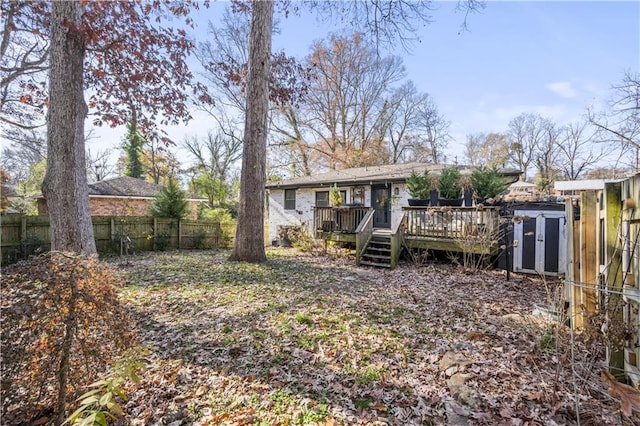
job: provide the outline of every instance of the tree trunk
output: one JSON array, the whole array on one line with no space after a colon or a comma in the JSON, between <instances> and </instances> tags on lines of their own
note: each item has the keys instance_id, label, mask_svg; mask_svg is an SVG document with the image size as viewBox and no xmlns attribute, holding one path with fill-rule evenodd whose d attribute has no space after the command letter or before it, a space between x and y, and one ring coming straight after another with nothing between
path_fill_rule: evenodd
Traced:
<instances>
[{"instance_id":1,"label":"tree trunk","mask_svg":"<svg viewBox=\"0 0 640 426\"><path fill-rule=\"evenodd\" d=\"M252 12L250 32L247 90L247 103L245 121L244 142L240 188L240 199L235 244L230 260L238 261L259 262L266 260L264 245L264 209L266 174L266 143L268 127L269 87L272 25L273 17L273 1L252 1Z\"/></svg>"},{"instance_id":2,"label":"tree trunk","mask_svg":"<svg viewBox=\"0 0 640 426\"><path fill-rule=\"evenodd\" d=\"M69 251L85 255L96 254L96 249L89 206L85 159L84 122L87 110L83 95L83 79L84 37L78 28L81 22L82 7L79 1L57 1L52 3L49 88L49 102L47 138L48 149L47 170L42 186L43 194L46 200L51 222L51 250Z\"/></svg>"}]
</instances>

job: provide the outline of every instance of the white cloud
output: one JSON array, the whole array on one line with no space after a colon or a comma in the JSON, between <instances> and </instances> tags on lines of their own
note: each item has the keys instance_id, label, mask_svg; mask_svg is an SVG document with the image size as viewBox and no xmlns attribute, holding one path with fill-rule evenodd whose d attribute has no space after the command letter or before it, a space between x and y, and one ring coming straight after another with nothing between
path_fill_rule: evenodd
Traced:
<instances>
[{"instance_id":1,"label":"white cloud","mask_svg":"<svg viewBox=\"0 0 640 426\"><path fill-rule=\"evenodd\" d=\"M562 82L555 82L547 84L545 87L552 92L564 98L571 99L577 97L577 92L573 86L571 82L564 81Z\"/></svg>"}]
</instances>

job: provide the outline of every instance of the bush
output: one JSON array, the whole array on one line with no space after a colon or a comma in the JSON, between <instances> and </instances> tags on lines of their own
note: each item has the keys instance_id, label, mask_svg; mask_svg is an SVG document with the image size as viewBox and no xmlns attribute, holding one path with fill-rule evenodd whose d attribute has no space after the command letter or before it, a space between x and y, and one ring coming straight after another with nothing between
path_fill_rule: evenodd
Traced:
<instances>
[{"instance_id":1,"label":"bush","mask_svg":"<svg viewBox=\"0 0 640 426\"><path fill-rule=\"evenodd\" d=\"M462 196L461 174L457 167L453 166L448 166L443 169L440 175L438 184L439 196L446 199L456 199Z\"/></svg>"},{"instance_id":2,"label":"bush","mask_svg":"<svg viewBox=\"0 0 640 426\"><path fill-rule=\"evenodd\" d=\"M313 251L315 248L315 241L310 236L306 230L306 227L302 225L297 225L295 226L281 226L278 230L278 236L285 246L289 244L293 247L303 252Z\"/></svg>"},{"instance_id":3,"label":"bush","mask_svg":"<svg viewBox=\"0 0 640 426\"><path fill-rule=\"evenodd\" d=\"M208 236L206 231L202 229L199 229L194 233L193 238L193 247L197 249L205 249L207 245L206 240Z\"/></svg>"},{"instance_id":4,"label":"bush","mask_svg":"<svg viewBox=\"0 0 640 426\"><path fill-rule=\"evenodd\" d=\"M136 335L131 327L133 321L117 298L115 287L122 284L108 266L96 259L55 252L6 267L3 273L3 284L0 290L2 302L2 326L1 405L4 423L29 423L46 413L55 413L60 423L71 402L77 398L79 389L95 380L115 358L133 343Z\"/></svg>"},{"instance_id":5,"label":"bush","mask_svg":"<svg viewBox=\"0 0 640 426\"><path fill-rule=\"evenodd\" d=\"M478 198L494 198L501 194L508 186L505 178L501 175L497 169L481 166L473 171L471 177L472 188L474 195Z\"/></svg>"},{"instance_id":6,"label":"bush","mask_svg":"<svg viewBox=\"0 0 640 426\"><path fill-rule=\"evenodd\" d=\"M424 169L426 170L420 175L412 170L411 175L407 179L406 183L407 187L407 190L412 198L417 199L430 199L430 186L431 178L429 174L428 170Z\"/></svg>"},{"instance_id":7,"label":"bush","mask_svg":"<svg viewBox=\"0 0 640 426\"><path fill-rule=\"evenodd\" d=\"M164 231L159 231L155 236L155 249L159 251L163 251L166 250L170 243L171 236L168 232Z\"/></svg>"}]
</instances>

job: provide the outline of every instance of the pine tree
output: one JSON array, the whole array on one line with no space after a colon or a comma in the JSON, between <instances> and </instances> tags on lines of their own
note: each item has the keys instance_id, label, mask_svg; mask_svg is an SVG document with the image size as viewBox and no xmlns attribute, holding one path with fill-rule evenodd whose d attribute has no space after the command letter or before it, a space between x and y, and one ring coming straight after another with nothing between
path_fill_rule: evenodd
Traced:
<instances>
[{"instance_id":1,"label":"pine tree","mask_svg":"<svg viewBox=\"0 0 640 426\"><path fill-rule=\"evenodd\" d=\"M127 163L125 171L126 176L142 179L144 172L141 157L143 146L145 141L143 137L137 129L136 121L132 121L127 125L128 133L123 148L125 150L127 157Z\"/></svg>"},{"instance_id":2,"label":"pine tree","mask_svg":"<svg viewBox=\"0 0 640 426\"><path fill-rule=\"evenodd\" d=\"M186 198L186 194L178 185L174 178L169 178L167 185L157 194L150 207L151 214L156 217L181 219L188 215L189 211L189 204Z\"/></svg>"}]
</instances>

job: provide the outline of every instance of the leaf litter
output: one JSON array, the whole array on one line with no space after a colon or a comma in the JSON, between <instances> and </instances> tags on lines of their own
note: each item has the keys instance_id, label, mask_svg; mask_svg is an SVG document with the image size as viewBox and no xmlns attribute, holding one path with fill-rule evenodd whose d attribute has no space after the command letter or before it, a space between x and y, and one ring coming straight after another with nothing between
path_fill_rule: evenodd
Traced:
<instances>
[{"instance_id":1,"label":"leaf litter","mask_svg":"<svg viewBox=\"0 0 640 426\"><path fill-rule=\"evenodd\" d=\"M127 284L120 294L135 312L141 342L150 349L140 383L131 389L123 424L212 425L430 425L445 424L558 425L579 424L634 424L639 419L621 413L619 400L609 396L599 376L604 360L595 360L578 339L574 345L573 369L570 357L570 331L563 325L530 315L536 306L548 302L549 289L562 283L514 274L509 282L500 270L463 274L452 265L436 264L419 267L401 262L394 271L357 267L351 257L299 253L294 249L268 249L269 262L259 264L227 262L227 251L147 253L131 257L122 271Z\"/></svg>"}]
</instances>

